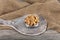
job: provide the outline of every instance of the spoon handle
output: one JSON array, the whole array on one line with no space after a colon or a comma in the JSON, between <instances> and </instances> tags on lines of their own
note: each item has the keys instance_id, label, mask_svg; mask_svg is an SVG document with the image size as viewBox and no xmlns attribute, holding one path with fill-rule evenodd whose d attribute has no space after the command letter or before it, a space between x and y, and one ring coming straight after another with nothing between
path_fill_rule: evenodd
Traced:
<instances>
[{"instance_id":1,"label":"spoon handle","mask_svg":"<svg viewBox=\"0 0 60 40\"><path fill-rule=\"evenodd\" d=\"M0 19L0 24L3 25L11 25L12 23L12 21L8 20Z\"/></svg>"}]
</instances>

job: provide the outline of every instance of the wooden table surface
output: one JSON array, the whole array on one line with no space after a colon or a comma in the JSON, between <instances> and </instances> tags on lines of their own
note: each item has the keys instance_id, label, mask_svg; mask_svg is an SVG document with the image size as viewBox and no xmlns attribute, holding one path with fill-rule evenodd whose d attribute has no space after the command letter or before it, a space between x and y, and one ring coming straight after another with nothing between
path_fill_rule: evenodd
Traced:
<instances>
[{"instance_id":1,"label":"wooden table surface","mask_svg":"<svg viewBox=\"0 0 60 40\"><path fill-rule=\"evenodd\" d=\"M11 19L18 18L18 17L21 17L21 16L26 14L38 13L38 14L41 14L44 17L45 17L48 23L48 30L44 33L41 35L31 37L31 36L26 36L19 33L12 28L7 26L2 26L0 25L0 40L60 40L60 33L57 32L60 32L60 3L58 2L58 0L47 0L47 1L43 1L42 2L40 1L40 2L38 2L39 0L37 2L35 0L33 0L33 4L30 3L31 1L29 2L29 0L28 1L27 0L23 2L22 2L22 0L21 0L21 2L18 1L15 1L15 0L12 1L12 0L9 1L6 0L6 1L0 0L0 4L2 4L2 5L0 5L0 18L4 19L11 20ZM49 30L49 29L52 29L52 30ZM54 29L55 31L53 31ZM12 4L14 4L12 5ZM11 2L12 2L12 3ZM45 3L46 2L46 3ZM10 3L11 3L11 4Z\"/></svg>"}]
</instances>

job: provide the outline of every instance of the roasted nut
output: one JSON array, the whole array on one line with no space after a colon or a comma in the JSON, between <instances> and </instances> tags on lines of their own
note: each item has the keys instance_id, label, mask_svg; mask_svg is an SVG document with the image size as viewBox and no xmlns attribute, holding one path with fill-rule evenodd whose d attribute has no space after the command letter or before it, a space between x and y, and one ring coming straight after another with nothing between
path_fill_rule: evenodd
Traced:
<instances>
[{"instance_id":1,"label":"roasted nut","mask_svg":"<svg viewBox=\"0 0 60 40\"><path fill-rule=\"evenodd\" d=\"M37 25L38 21L39 23L39 17L35 15L30 15L25 18L25 23L30 26L34 26Z\"/></svg>"}]
</instances>

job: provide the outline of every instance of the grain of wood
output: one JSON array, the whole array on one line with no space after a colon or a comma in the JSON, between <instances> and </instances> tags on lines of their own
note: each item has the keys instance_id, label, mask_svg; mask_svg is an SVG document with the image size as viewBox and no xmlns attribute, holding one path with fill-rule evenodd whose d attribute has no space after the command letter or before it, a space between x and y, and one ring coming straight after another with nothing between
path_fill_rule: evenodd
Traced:
<instances>
[{"instance_id":1,"label":"grain of wood","mask_svg":"<svg viewBox=\"0 0 60 40\"><path fill-rule=\"evenodd\" d=\"M16 0L0 0L0 16L7 13L17 10L29 5L29 3L23 2L20 1L20 2Z\"/></svg>"},{"instance_id":2,"label":"grain of wood","mask_svg":"<svg viewBox=\"0 0 60 40\"><path fill-rule=\"evenodd\" d=\"M38 2L43 3L47 0L22 0L27 2L30 3L35 3Z\"/></svg>"},{"instance_id":3,"label":"grain of wood","mask_svg":"<svg viewBox=\"0 0 60 40\"><path fill-rule=\"evenodd\" d=\"M14 29L9 26L6 26L0 25L0 30L11 30Z\"/></svg>"},{"instance_id":4,"label":"grain of wood","mask_svg":"<svg viewBox=\"0 0 60 40\"><path fill-rule=\"evenodd\" d=\"M45 5L40 3L36 3L34 4L33 4L27 7L13 12L0 16L0 18L7 19L11 20L12 19L23 16L23 15L27 14L31 14L38 13L39 14L40 13L41 14L48 15L49 14L49 10L48 12L46 5L45 8L43 6ZM46 13L47 14L45 14L45 13ZM14 15L14 16L13 17L13 15Z\"/></svg>"},{"instance_id":5,"label":"grain of wood","mask_svg":"<svg viewBox=\"0 0 60 40\"><path fill-rule=\"evenodd\" d=\"M59 1L57 0L22 0L27 2L30 3L37 3L35 2L43 3L48 2Z\"/></svg>"}]
</instances>

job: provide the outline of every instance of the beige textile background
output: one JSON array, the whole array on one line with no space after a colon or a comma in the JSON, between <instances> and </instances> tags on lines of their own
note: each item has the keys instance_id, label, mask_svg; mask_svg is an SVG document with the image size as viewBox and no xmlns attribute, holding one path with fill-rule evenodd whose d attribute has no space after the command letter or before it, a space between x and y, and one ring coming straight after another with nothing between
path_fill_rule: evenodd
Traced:
<instances>
[{"instance_id":1,"label":"beige textile background","mask_svg":"<svg viewBox=\"0 0 60 40\"><path fill-rule=\"evenodd\" d=\"M48 28L46 29L50 30L54 30L58 32L60 32L60 4L58 0L32 0L34 1L30 0L17 0L19 1L15 0L0 0L0 18L7 20L11 20L22 16L26 14L31 14L36 13L43 16L47 21L48 23ZM11 30L13 29L7 26L0 26L0 30Z\"/></svg>"}]
</instances>

